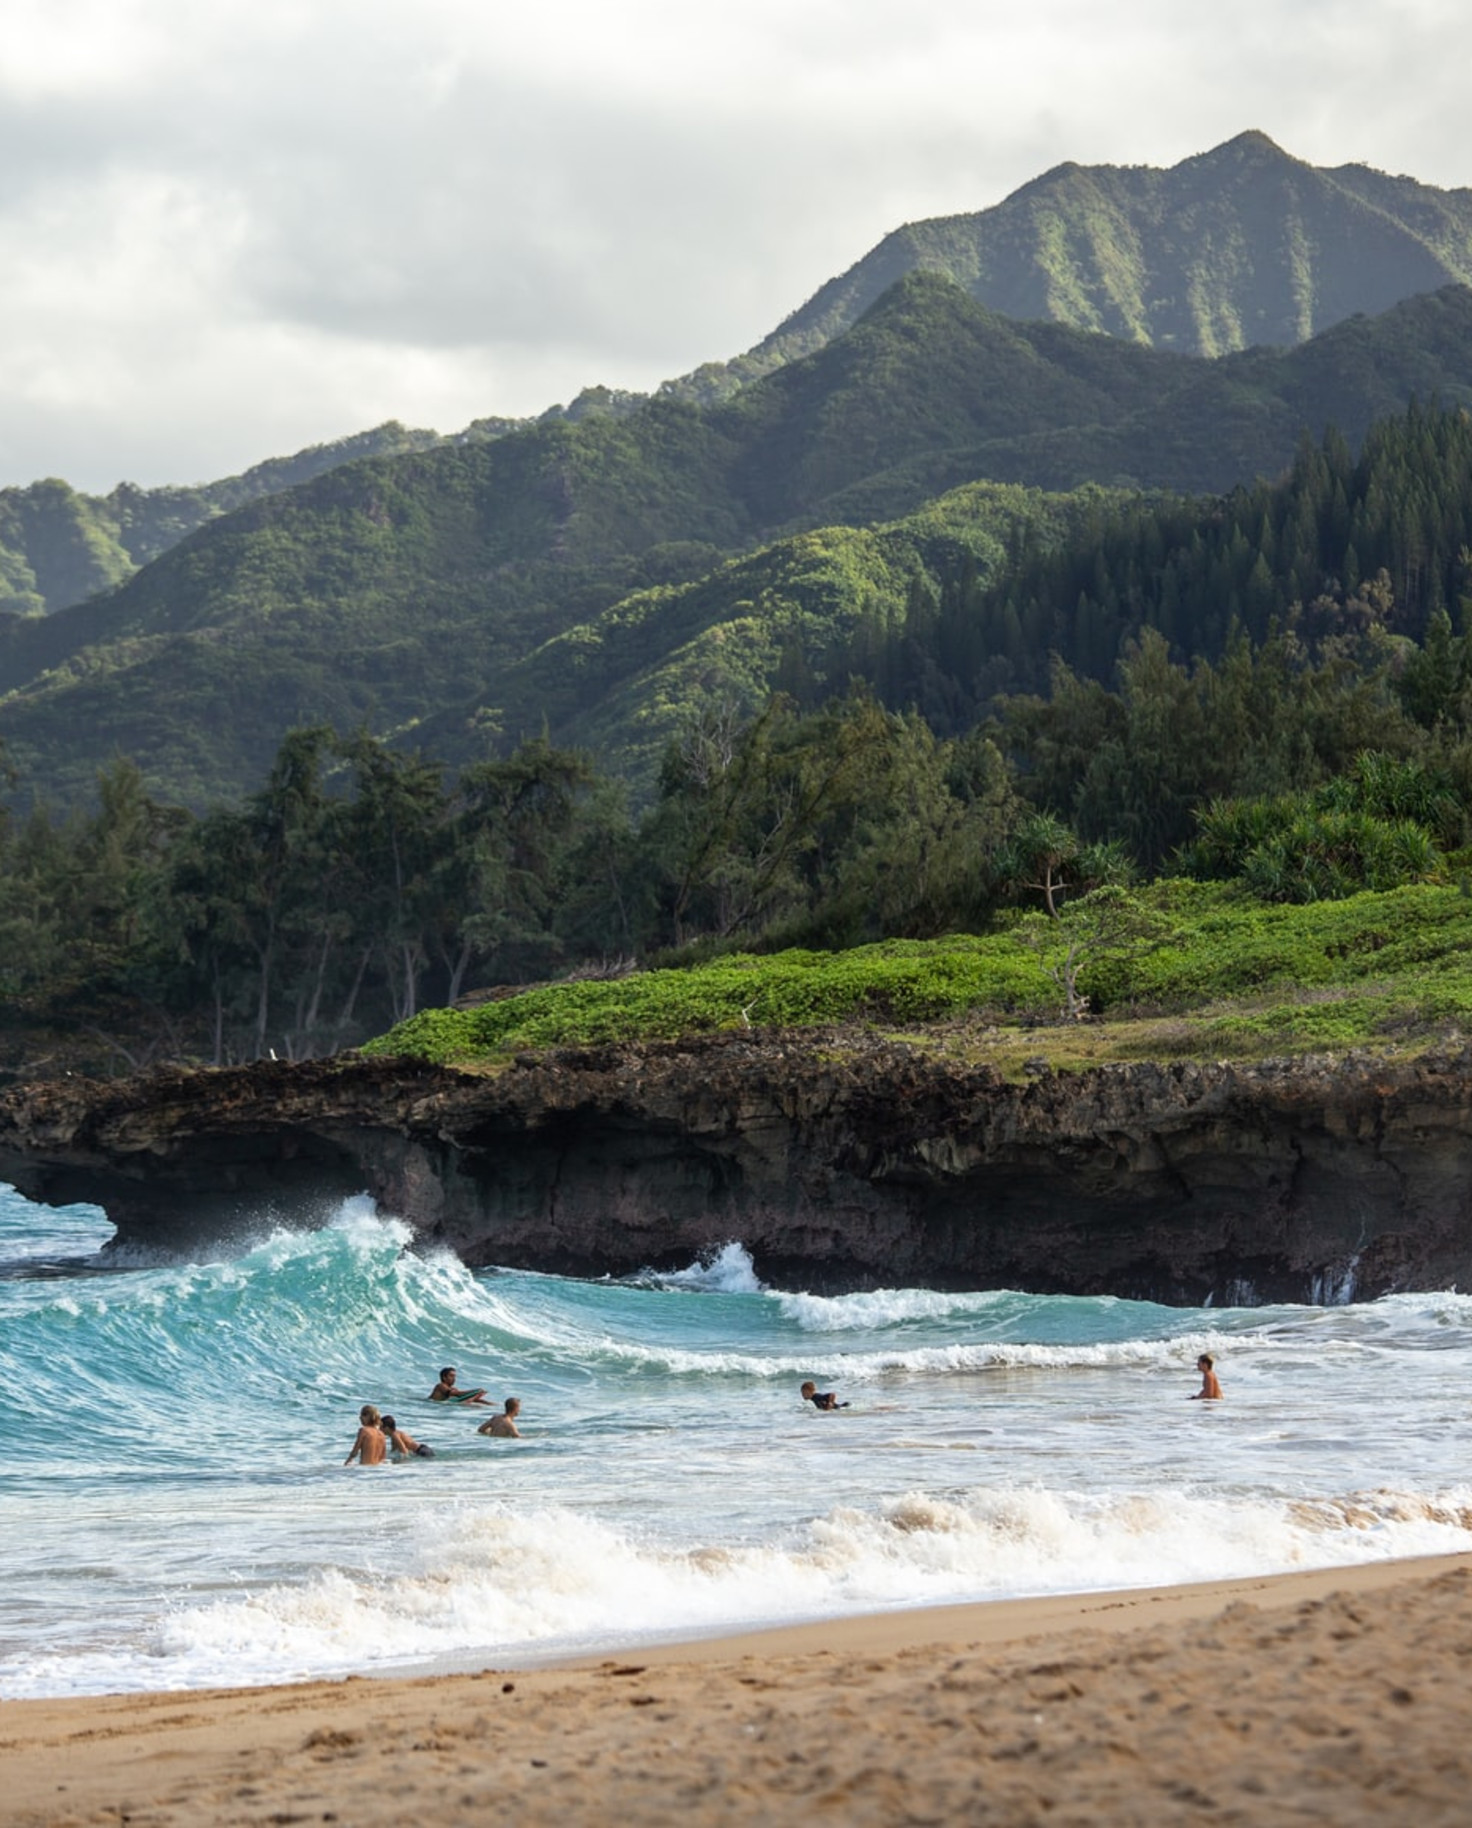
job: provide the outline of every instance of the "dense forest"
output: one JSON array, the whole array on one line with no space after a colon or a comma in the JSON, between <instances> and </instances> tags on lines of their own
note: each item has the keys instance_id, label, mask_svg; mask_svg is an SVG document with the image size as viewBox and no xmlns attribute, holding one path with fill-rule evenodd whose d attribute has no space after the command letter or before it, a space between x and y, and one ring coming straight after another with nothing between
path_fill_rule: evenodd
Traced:
<instances>
[{"instance_id":1,"label":"dense forest","mask_svg":"<svg viewBox=\"0 0 1472 1828\"><path fill-rule=\"evenodd\" d=\"M206 484L144 488L123 481L105 496L86 495L56 477L0 490L0 614L29 616L70 606L121 581L209 521L257 499L281 491L363 457L430 448L442 442L438 435L389 422L376 429L258 464L242 474Z\"/></svg>"},{"instance_id":2,"label":"dense forest","mask_svg":"<svg viewBox=\"0 0 1472 1828\"><path fill-rule=\"evenodd\" d=\"M856 623L841 652L819 657L793 642L774 690L754 712L733 699L693 699L640 804L583 753L539 737L456 767L357 729L309 723L288 732L258 790L199 812L154 796L131 761L103 769L92 806L50 810L39 793L0 828L0 994L21 1061L34 1067L46 1048L98 1067L169 1056L211 1060L319 1053L362 1041L422 1007L505 986L753 951L983 931L1033 910L1054 914L1099 886L1172 873L1233 882L1261 901L1311 901L1462 874L1472 821L1472 424L1464 414L1417 408L1375 430L1356 457L1336 434L1304 445L1285 477L1208 502L1092 493L1038 545L1021 518L993 576L984 577L959 546L938 589L917 573L902 624Z\"/></svg>"},{"instance_id":3,"label":"dense forest","mask_svg":"<svg viewBox=\"0 0 1472 1828\"><path fill-rule=\"evenodd\" d=\"M1363 633L1372 623L1389 636L1423 641L1437 611L1456 616L1472 594L1472 417L1413 406L1405 415L1373 426L1357 456L1332 429L1319 444L1305 436L1287 478L1238 488L1206 509L1199 500L1098 494L1059 539L1039 540L1033 527L1020 524L1001 573L988 576L970 558L945 577L939 590L913 592L902 625L861 624L847 649L828 661L882 682L886 703L917 703L937 729L965 728L999 691L1042 690L1057 656L1086 677L1109 682L1127 644L1154 630L1172 651L1215 660L1243 636L1259 647L1278 629L1314 641Z\"/></svg>"}]
</instances>

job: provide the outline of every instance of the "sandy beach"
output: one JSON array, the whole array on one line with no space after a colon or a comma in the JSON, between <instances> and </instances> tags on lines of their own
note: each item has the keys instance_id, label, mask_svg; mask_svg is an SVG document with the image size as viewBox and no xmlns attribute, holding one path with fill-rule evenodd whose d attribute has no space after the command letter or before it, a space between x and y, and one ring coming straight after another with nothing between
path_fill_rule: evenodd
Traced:
<instances>
[{"instance_id":1,"label":"sandy beach","mask_svg":"<svg viewBox=\"0 0 1472 1828\"><path fill-rule=\"evenodd\" d=\"M1472 1557L1460 1556L1193 1586L920 1610L674 1645L576 1666L259 1688L0 1704L1 1820L8 1824L276 1824L511 1823L1030 1822L1465 1822L1472 1811Z\"/></svg>"}]
</instances>

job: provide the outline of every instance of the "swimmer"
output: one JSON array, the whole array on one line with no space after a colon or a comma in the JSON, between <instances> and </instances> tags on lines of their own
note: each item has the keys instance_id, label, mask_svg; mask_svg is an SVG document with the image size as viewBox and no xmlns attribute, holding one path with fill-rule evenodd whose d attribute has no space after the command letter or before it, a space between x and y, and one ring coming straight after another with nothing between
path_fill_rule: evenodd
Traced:
<instances>
[{"instance_id":1,"label":"swimmer","mask_svg":"<svg viewBox=\"0 0 1472 1828\"><path fill-rule=\"evenodd\" d=\"M362 1406L360 1413L360 1426L354 1443L343 1465L350 1465L355 1458L363 1466L383 1464L388 1450L387 1440L380 1424L379 1410L371 1404Z\"/></svg>"},{"instance_id":2,"label":"swimmer","mask_svg":"<svg viewBox=\"0 0 1472 1828\"><path fill-rule=\"evenodd\" d=\"M441 1369L438 1382L429 1395L429 1400L439 1402L487 1405L484 1388L465 1390L456 1385L456 1368L447 1366Z\"/></svg>"},{"instance_id":3,"label":"swimmer","mask_svg":"<svg viewBox=\"0 0 1472 1828\"><path fill-rule=\"evenodd\" d=\"M1203 1353L1198 1357L1197 1368L1202 1374L1202 1387L1199 1392L1194 1393L1189 1400L1211 1400L1220 1399L1223 1393L1214 1369L1214 1359L1211 1354Z\"/></svg>"},{"instance_id":4,"label":"swimmer","mask_svg":"<svg viewBox=\"0 0 1472 1828\"><path fill-rule=\"evenodd\" d=\"M396 1460L412 1456L419 1457L434 1457L434 1449L417 1441L406 1432L398 1427L393 1416L383 1415L381 1425L389 1450Z\"/></svg>"},{"instance_id":5,"label":"swimmer","mask_svg":"<svg viewBox=\"0 0 1472 1828\"><path fill-rule=\"evenodd\" d=\"M846 1402L840 1402L834 1392L818 1392L815 1383L807 1381L800 1386L800 1394L803 1400L811 1402L820 1411L833 1411L851 1406Z\"/></svg>"},{"instance_id":6,"label":"swimmer","mask_svg":"<svg viewBox=\"0 0 1472 1828\"><path fill-rule=\"evenodd\" d=\"M515 1419L519 1413L521 1406L520 1399L512 1397L505 1400L503 1413L492 1417L478 1427L477 1433L500 1438L522 1438Z\"/></svg>"}]
</instances>

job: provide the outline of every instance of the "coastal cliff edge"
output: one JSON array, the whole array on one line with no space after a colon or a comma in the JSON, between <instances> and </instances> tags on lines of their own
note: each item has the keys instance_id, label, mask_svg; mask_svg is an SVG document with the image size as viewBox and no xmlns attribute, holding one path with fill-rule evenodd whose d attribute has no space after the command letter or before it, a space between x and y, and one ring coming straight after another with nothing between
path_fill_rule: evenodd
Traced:
<instances>
[{"instance_id":1,"label":"coastal cliff edge","mask_svg":"<svg viewBox=\"0 0 1472 1828\"><path fill-rule=\"evenodd\" d=\"M41 1203L96 1202L119 1229L114 1248L183 1248L204 1238L320 1221L347 1196L361 1193L467 1263L603 1276L676 1266L739 1238L767 1282L830 1292L876 1286L1003 1287L1193 1304L1339 1300L1472 1283L1472 1052L1388 1061L1369 1055L1259 1063L1118 1064L1009 1082L991 1067L865 1032L798 1029L524 1055L491 1072L463 1072L405 1060L356 1058L150 1073L108 1082L65 1077L0 1092L0 1177Z\"/></svg>"}]
</instances>

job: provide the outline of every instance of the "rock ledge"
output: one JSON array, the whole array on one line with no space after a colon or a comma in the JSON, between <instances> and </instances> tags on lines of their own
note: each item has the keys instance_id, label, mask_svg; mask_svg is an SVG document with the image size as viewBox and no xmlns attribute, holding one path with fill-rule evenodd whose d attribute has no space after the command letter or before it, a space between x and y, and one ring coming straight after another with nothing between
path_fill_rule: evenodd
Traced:
<instances>
[{"instance_id":1,"label":"rock ledge","mask_svg":"<svg viewBox=\"0 0 1472 1828\"><path fill-rule=\"evenodd\" d=\"M492 1076L360 1058L32 1084L0 1092L0 1176L43 1203L97 1202L119 1228L119 1243L177 1248L272 1221L317 1222L347 1194L363 1192L466 1260L586 1275L675 1266L738 1238L769 1283L831 1291L875 1286L1014 1287L1041 1293L1113 1294L1179 1304L1333 1300L1472 1282L1472 1053L1397 1062L1357 1055L1255 1065L1131 1064L1006 1084L995 1072L853 1031L802 1030L524 1056Z\"/></svg>"}]
</instances>

